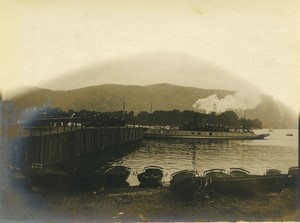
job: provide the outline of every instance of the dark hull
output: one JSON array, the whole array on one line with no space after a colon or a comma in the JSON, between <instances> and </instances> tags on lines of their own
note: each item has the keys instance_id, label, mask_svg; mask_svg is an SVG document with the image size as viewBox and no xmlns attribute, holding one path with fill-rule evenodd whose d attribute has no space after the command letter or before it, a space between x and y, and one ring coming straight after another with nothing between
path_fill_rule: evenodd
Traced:
<instances>
[{"instance_id":1,"label":"dark hull","mask_svg":"<svg viewBox=\"0 0 300 223\"><path fill-rule=\"evenodd\" d=\"M289 186L292 187L297 187L299 181L298 174L298 167L293 167L289 168L288 174L289 176Z\"/></svg>"},{"instance_id":2,"label":"dark hull","mask_svg":"<svg viewBox=\"0 0 300 223\"><path fill-rule=\"evenodd\" d=\"M27 179L31 187L34 188L36 187L41 188L53 190L98 190L103 189L104 179L104 175L103 173L84 175L74 175L62 174L40 173L31 172L27 174Z\"/></svg>"},{"instance_id":3,"label":"dark hull","mask_svg":"<svg viewBox=\"0 0 300 223\"><path fill-rule=\"evenodd\" d=\"M142 174L138 174L138 179L142 187L143 186L160 186L161 184L161 180L162 182L163 175L150 176L144 173L140 173Z\"/></svg>"},{"instance_id":4,"label":"dark hull","mask_svg":"<svg viewBox=\"0 0 300 223\"><path fill-rule=\"evenodd\" d=\"M282 189L288 186L289 179L287 174L282 174L280 175L271 175L253 176L241 177L223 178L219 178L207 179L208 184L208 188L209 188L221 193L244 194L252 195L264 193L274 192L278 193L282 191Z\"/></svg>"},{"instance_id":5,"label":"dark hull","mask_svg":"<svg viewBox=\"0 0 300 223\"><path fill-rule=\"evenodd\" d=\"M196 177L190 177L178 182L170 182L170 187L171 191L180 196L188 197L192 197L195 196L196 193L199 192L201 185L201 179Z\"/></svg>"},{"instance_id":6,"label":"dark hull","mask_svg":"<svg viewBox=\"0 0 300 223\"><path fill-rule=\"evenodd\" d=\"M116 175L106 174L105 177L105 184L110 185L120 185L126 182L129 176L129 174L125 175Z\"/></svg>"},{"instance_id":7,"label":"dark hull","mask_svg":"<svg viewBox=\"0 0 300 223\"><path fill-rule=\"evenodd\" d=\"M162 179L164 175L163 168L162 168L158 166L151 165L146 167L145 167L143 172L139 174L138 175L137 177L140 183L140 186L160 186L161 184Z\"/></svg>"},{"instance_id":8,"label":"dark hull","mask_svg":"<svg viewBox=\"0 0 300 223\"><path fill-rule=\"evenodd\" d=\"M170 183L170 187L171 191L180 196L189 197L194 197L197 192L199 192L200 189L203 183L204 181L205 183L205 178L196 176L196 172L194 171L183 170L171 175L172 177Z\"/></svg>"},{"instance_id":9,"label":"dark hull","mask_svg":"<svg viewBox=\"0 0 300 223\"><path fill-rule=\"evenodd\" d=\"M108 185L112 186L115 185L117 186L125 184L125 183L128 178L130 174L130 168L121 166L114 166L116 167L112 167L105 172L105 184Z\"/></svg>"}]
</instances>

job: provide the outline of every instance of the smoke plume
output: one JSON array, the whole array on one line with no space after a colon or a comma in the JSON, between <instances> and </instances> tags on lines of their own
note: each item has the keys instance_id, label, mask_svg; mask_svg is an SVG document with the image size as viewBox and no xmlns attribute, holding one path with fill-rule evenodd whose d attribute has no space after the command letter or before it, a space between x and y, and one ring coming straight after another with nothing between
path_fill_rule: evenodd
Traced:
<instances>
[{"instance_id":1,"label":"smoke plume","mask_svg":"<svg viewBox=\"0 0 300 223\"><path fill-rule=\"evenodd\" d=\"M220 113L224 112L228 110L241 110L254 109L261 101L261 97L260 95L256 95L252 93L241 92L237 92L233 95L228 95L221 99L218 98L216 94L211 95L207 98L199 99L193 104L194 109L204 110L207 114L213 112Z\"/></svg>"}]
</instances>

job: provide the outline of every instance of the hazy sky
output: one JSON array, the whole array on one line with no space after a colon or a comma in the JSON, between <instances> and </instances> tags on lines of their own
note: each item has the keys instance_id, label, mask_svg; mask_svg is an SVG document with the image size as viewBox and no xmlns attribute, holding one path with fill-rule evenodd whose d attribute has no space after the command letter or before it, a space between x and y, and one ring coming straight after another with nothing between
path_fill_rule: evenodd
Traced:
<instances>
[{"instance_id":1,"label":"hazy sky","mask_svg":"<svg viewBox=\"0 0 300 223\"><path fill-rule=\"evenodd\" d=\"M134 1L120 0L96 1L92 0L80 1L73 0L67 1L34 1L26 0L0 1L0 66L0 79L3 93L14 91L19 85L58 88L49 84L50 80L59 78L87 69L127 58L139 58L139 55L156 55L160 52L164 55L176 55L174 66L181 54L184 61L191 57L194 62L199 60L199 66L205 65L214 66L228 74L235 76L240 80L249 82L266 93L273 95L287 104L295 110L299 111L300 93L300 29L300 1L284 0L257 0L245 1L237 0L177 1L173 0L167 1ZM209 78L199 76L199 81L195 81L195 76L189 78L190 73L177 71L170 78L170 72L159 72L151 77L135 77L135 84L145 85L154 83L167 82L203 88L210 86L217 89L224 85L224 89L236 89L235 85L226 80L226 75L214 86ZM102 84L106 81L112 83L128 84L128 75L123 73L111 75L106 69L93 84ZM75 87L90 84L83 78L76 78L73 82ZM163 68L164 58L160 56L160 66L155 69L169 69ZM61 89L68 88L68 82L61 82ZM194 65L182 62L181 67ZM166 59L170 67L170 58Z\"/></svg>"}]
</instances>

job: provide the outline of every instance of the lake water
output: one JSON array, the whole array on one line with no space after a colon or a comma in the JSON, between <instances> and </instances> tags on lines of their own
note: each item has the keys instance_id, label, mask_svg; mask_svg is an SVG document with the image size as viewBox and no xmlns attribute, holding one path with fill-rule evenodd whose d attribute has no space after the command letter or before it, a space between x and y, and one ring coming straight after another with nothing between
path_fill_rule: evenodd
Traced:
<instances>
[{"instance_id":1,"label":"lake water","mask_svg":"<svg viewBox=\"0 0 300 223\"><path fill-rule=\"evenodd\" d=\"M268 130L260 130L255 133L270 133L270 136L263 140L198 140L174 139L144 140L143 146L135 150L135 151L112 163L114 165L124 165L129 167L133 170L128 179L130 185L139 185L135 172L141 172L144 167L148 165L157 165L163 167L168 176L164 178L165 183L169 181L169 176L173 173L179 170L188 169L196 170L201 174L206 170L214 168L222 168L228 170L232 167L244 168L254 174L263 174L266 169L274 168L280 170L284 173L287 173L289 167L298 166L298 130L275 129L271 132ZM293 136L287 136L285 135L292 132Z\"/></svg>"}]
</instances>

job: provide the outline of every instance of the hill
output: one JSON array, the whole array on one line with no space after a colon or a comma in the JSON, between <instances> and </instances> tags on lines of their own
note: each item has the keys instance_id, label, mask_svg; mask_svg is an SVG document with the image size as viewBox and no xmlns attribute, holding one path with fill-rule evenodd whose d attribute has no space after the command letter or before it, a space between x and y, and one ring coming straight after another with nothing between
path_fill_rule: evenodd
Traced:
<instances>
[{"instance_id":1,"label":"hill","mask_svg":"<svg viewBox=\"0 0 300 223\"><path fill-rule=\"evenodd\" d=\"M60 90L54 90L34 88L27 93L14 98L18 110L33 106L37 106L41 107L50 101L52 108L58 107L66 111L72 108L75 112L83 109L103 112L110 111L118 111L123 109L123 102L126 106L125 111L132 111L136 114L141 111L149 111L152 103L152 111L159 110L171 110L176 109L181 111L188 110L194 110L193 106L198 99L206 99L213 95L220 100L228 98L228 96L234 96L236 92L227 90L208 89L204 89L167 84L158 84L145 86L107 84L66 91ZM297 128L297 117L282 103L277 102L270 96L262 95L259 102L252 108L246 108L246 118L262 120L264 128ZM231 108L241 117L244 115L244 111Z\"/></svg>"}]
</instances>

